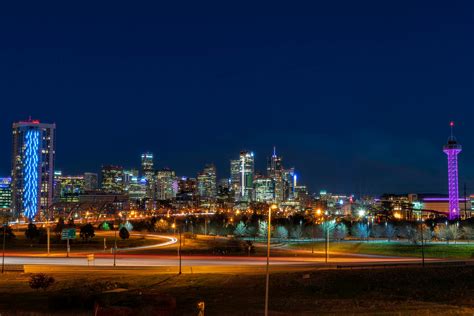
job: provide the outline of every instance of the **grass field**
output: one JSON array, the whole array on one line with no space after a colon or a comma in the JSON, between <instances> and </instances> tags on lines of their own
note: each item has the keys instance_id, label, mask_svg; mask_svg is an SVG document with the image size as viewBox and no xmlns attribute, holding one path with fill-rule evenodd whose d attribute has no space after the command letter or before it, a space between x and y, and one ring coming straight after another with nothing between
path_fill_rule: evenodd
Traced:
<instances>
[{"instance_id":1,"label":"grass field","mask_svg":"<svg viewBox=\"0 0 474 316\"><path fill-rule=\"evenodd\" d=\"M203 301L206 305L206 315L257 315L262 314L264 303L264 284L265 276L261 274L185 274L178 276L174 274L158 274L149 269L138 271L107 271L60 273L52 273L57 282L47 291L36 291L29 288L28 283L29 275L9 273L0 277L0 311L4 314L35 311L44 313L62 315L90 315L95 303L105 306L127 306L133 309L137 315L147 315L154 304L160 304L159 298L171 298L176 301L175 315L197 315L196 303ZM312 270L289 273L272 273L270 280L270 310L272 315L345 315L349 314L368 315L416 315L420 314L433 315L472 315L474 311L474 267L446 267L442 268L413 268L358 270Z\"/></svg>"},{"instance_id":2,"label":"grass field","mask_svg":"<svg viewBox=\"0 0 474 316\"><path fill-rule=\"evenodd\" d=\"M416 245L404 242L370 242L365 242L346 241L342 242L331 242L328 249L332 252L340 252L362 254L386 255L393 256L397 256L420 257L422 250L420 244ZM466 259L474 258L474 244L464 244L427 243L424 247L425 256L428 258ZM289 249L311 250L311 243L294 243L289 245ZM315 251L325 251L325 242L317 242L313 244Z\"/></svg>"},{"instance_id":3,"label":"grass field","mask_svg":"<svg viewBox=\"0 0 474 316\"><path fill-rule=\"evenodd\" d=\"M96 232L96 236L88 241L82 241L78 234L75 240L70 240L71 250L72 252L81 251L95 250L95 251L104 249L104 238L106 238L107 250L114 246L114 237L113 232L102 232ZM31 241L26 238L23 231L17 232L15 230L15 238L11 240L6 241L6 249L9 250L40 252L46 251L47 247L46 240L39 241L35 240ZM148 239L141 236L132 234L129 239L123 240L117 236L117 244L118 248L133 247L155 244L159 242L159 240L153 239ZM66 240L60 240L53 232L51 235L51 243L50 247L52 252L62 252L66 251Z\"/></svg>"}]
</instances>

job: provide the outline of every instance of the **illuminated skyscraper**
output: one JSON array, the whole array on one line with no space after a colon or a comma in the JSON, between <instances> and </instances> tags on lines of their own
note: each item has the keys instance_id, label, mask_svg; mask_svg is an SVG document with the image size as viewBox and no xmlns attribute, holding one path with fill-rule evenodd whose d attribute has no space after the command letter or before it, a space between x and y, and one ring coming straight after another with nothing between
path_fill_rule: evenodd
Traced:
<instances>
[{"instance_id":1,"label":"illuminated skyscraper","mask_svg":"<svg viewBox=\"0 0 474 316\"><path fill-rule=\"evenodd\" d=\"M458 179L458 163L457 156L462 150L461 145L457 143L457 141L453 134L454 121L450 123L451 130L451 134L446 145L443 148L444 153L447 155L448 167L448 181L449 203L449 219L451 220L459 218L460 214L459 209L459 202Z\"/></svg>"},{"instance_id":2,"label":"illuminated skyscraper","mask_svg":"<svg viewBox=\"0 0 474 316\"><path fill-rule=\"evenodd\" d=\"M102 167L101 174L101 186L102 190L106 193L113 194L122 194L124 191L124 169L120 166L107 165Z\"/></svg>"},{"instance_id":3,"label":"illuminated skyscraper","mask_svg":"<svg viewBox=\"0 0 474 316\"><path fill-rule=\"evenodd\" d=\"M84 179L85 183L84 188L85 191L93 191L98 189L98 177L97 173L93 173L87 172L85 173L84 174Z\"/></svg>"},{"instance_id":4,"label":"illuminated skyscraper","mask_svg":"<svg viewBox=\"0 0 474 316\"><path fill-rule=\"evenodd\" d=\"M254 176L254 156L253 152L243 151L240 153L239 160L231 160L231 187L235 194L236 201L244 201L248 202L253 200L254 196L253 180Z\"/></svg>"},{"instance_id":5,"label":"illuminated skyscraper","mask_svg":"<svg viewBox=\"0 0 474 316\"><path fill-rule=\"evenodd\" d=\"M282 158L276 155L276 148L274 147L273 153L271 157L268 161L267 168L267 174L269 178L273 179L274 183L274 188L275 192L274 197L274 201L278 203L284 201L284 186L283 175Z\"/></svg>"},{"instance_id":6,"label":"illuminated skyscraper","mask_svg":"<svg viewBox=\"0 0 474 316\"><path fill-rule=\"evenodd\" d=\"M297 185L297 176L294 170L294 168L289 168L291 169L286 169L282 171L283 185L283 200L286 201L291 201L295 199L295 189Z\"/></svg>"},{"instance_id":7,"label":"illuminated skyscraper","mask_svg":"<svg viewBox=\"0 0 474 316\"><path fill-rule=\"evenodd\" d=\"M240 191L241 176L240 169L241 165L240 160L231 160L230 163L230 189L233 193L235 198L235 200L239 200L240 196Z\"/></svg>"},{"instance_id":8,"label":"illuminated skyscraper","mask_svg":"<svg viewBox=\"0 0 474 316\"><path fill-rule=\"evenodd\" d=\"M84 177L83 175L75 176L69 176L60 174L62 175L58 176L57 175L60 194L59 195L59 200L62 202L78 202L80 195L84 194L85 188L84 190L85 184Z\"/></svg>"},{"instance_id":9,"label":"illuminated skyscraper","mask_svg":"<svg viewBox=\"0 0 474 316\"><path fill-rule=\"evenodd\" d=\"M24 216L30 220L34 219L38 212L46 210L52 204L53 196L54 161L55 155L55 124L45 124L38 121L29 119L28 121L23 121L13 124L12 179L12 209L16 217Z\"/></svg>"},{"instance_id":10,"label":"illuminated skyscraper","mask_svg":"<svg viewBox=\"0 0 474 316\"><path fill-rule=\"evenodd\" d=\"M198 192L201 199L214 199L217 193L216 178L216 170L215 166L211 164L212 165L206 165L202 172L197 177Z\"/></svg>"},{"instance_id":11,"label":"illuminated skyscraper","mask_svg":"<svg viewBox=\"0 0 474 316\"><path fill-rule=\"evenodd\" d=\"M270 203L274 201L275 201L275 180L269 177L259 177L254 179L255 193L255 200L258 202L266 202Z\"/></svg>"},{"instance_id":12,"label":"illuminated skyscraper","mask_svg":"<svg viewBox=\"0 0 474 316\"><path fill-rule=\"evenodd\" d=\"M170 200L175 199L178 191L178 180L176 176L175 171L165 168L156 172L156 190L157 200Z\"/></svg>"},{"instance_id":13,"label":"illuminated skyscraper","mask_svg":"<svg viewBox=\"0 0 474 316\"><path fill-rule=\"evenodd\" d=\"M155 182L154 161L154 157L152 153L146 152L148 153L143 153L141 156L141 173L142 177L146 180L147 184L146 197L150 199L154 199L155 193L154 195L155 189Z\"/></svg>"}]
</instances>

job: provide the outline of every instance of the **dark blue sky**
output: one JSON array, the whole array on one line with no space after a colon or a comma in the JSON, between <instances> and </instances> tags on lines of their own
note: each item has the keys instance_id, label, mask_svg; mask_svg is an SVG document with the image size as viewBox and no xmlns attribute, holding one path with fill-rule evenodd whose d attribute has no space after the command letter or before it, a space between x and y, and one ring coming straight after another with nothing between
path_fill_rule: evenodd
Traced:
<instances>
[{"instance_id":1,"label":"dark blue sky","mask_svg":"<svg viewBox=\"0 0 474 316\"><path fill-rule=\"evenodd\" d=\"M448 120L457 121L456 134L465 148L460 157L461 180L474 192L474 136L470 128L474 117L473 71L474 67L474 33L473 2L466 1L321 1L306 5L267 3L219 2L173 2L176 6L109 3L105 5L81 6L32 4L14 8L2 7L0 11L0 145L0 175L10 174L11 122L31 117L57 124L57 167L67 173L97 171L102 163L122 164L126 167L138 166L140 153L146 150L156 153L158 167L170 166L180 175L193 175L208 162L216 163L219 177L228 176L229 162L242 149L255 150L258 169L263 169L274 144L287 165L296 167L302 180L315 192L323 188L333 192L361 193L402 192L447 192L446 161L441 149L449 134Z\"/></svg>"}]
</instances>

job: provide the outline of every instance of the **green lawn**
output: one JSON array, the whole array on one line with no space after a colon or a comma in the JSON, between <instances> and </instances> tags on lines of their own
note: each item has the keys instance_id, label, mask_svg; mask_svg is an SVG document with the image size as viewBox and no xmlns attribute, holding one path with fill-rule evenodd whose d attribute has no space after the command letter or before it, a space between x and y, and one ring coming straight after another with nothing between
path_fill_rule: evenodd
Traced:
<instances>
[{"instance_id":1,"label":"green lawn","mask_svg":"<svg viewBox=\"0 0 474 316\"><path fill-rule=\"evenodd\" d=\"M102 270L87 272L51 273L57 281L46 291L30 289L28 285L29 274L10 273L0 276L0 312L7 314L18 314L32 312L59 315L91 315L96 302L103 306L127 306L134 309L134 315L151 315L149 309L159 305L159 299L170 297L176 301L175 315L197 315L196 304L201 301L206 302L206 315L261 315L264 307L265 274L191 274L175 275L157 274L150 270L108 272ZM270 311L275 315L401 315L472 315L474 311L474 300L472 294L474 290L473 267L454 267L432 268L411 267L400 269L340 270L309 270L305 272L283 273L272 273L270 279ZM124 292L107 292L117 287Z\"/></svg>"},{"instance_id":2,"label":"green lawn","mask_svg":"<svg viewBox=\"0 0 474 316\"><path fill-rule=\"evenodd\" d=\"M421 244L415 245L409 243L399 242L375 242L371 241L367 242L360 242L346 241L344 242L331 242L329 248L331 252L340 252L362 254L389 255L390 256L404 256L417 257L421 256ZM429 258L471 259L469 258L474 258L474 244L456 244L452 243L448 244L434 243L427 243L424 248L425 256ZM288 245L293 249L300 249L311 250L311 243L297 243ZM316 242L313 243L315 251L325 251L325 242Z\"/></svg>"},{"instance_id":3,"label":"green lawn","mask_svg":"<svg viewBox=\"0 0 474 316\"><path fill-rule=\"evenodd\" d=\"M93 238L86 242L79 237L78 233L75 240L70 240L71 251L81 251L104 250L104 236L106 239L107 250L110 250L114 243L114 235L109 233L106 237L103 232L96 232L97 235ZM9 250L39 252L45 251L47 247L46 239L40 240L37 239L33 240L28 240L25 236L23 231L19 232L15 231L15 238L6 241L6 249ZM118 248L122 248L135 247L159 243L160 241L156 239L148 239L138 235L132 235L129 239L123 240L117 236L117 244ZM51 233L51 251L66 251L66 241L58 238L55 233Z\"/></svg>"}]
</instances>

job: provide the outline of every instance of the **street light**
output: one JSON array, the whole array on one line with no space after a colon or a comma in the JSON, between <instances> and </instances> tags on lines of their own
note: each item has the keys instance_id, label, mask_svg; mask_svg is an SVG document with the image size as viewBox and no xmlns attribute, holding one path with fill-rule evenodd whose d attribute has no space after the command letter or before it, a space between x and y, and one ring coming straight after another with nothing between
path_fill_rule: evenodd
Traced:
<instances>
[{"instance_id":1,"label":"street light","mask_svg":"<svg viewBox=\"0 0 474 316\"><path fill-rule=\"evenodd\" d=\"M5 252L6 236L6 226L8 222L3 224L3 245L2 262L2 274L4 273L5 261Z\"/></svg>"},{"instance_id":2,"label":"street light","mask_svg":"<svg viewBox=\"0 0 474 316\"><path fill-rule=\"evenodd\" d=\"M274 210L278 209L278 205L272 204L269 208L268 212L267 233L267 252L266 273L266 282L265 303L265 316L268 316L268 310L269 290L269 269L270 249L271 228L271 211Z\"/></svg>"}]
</instances>

